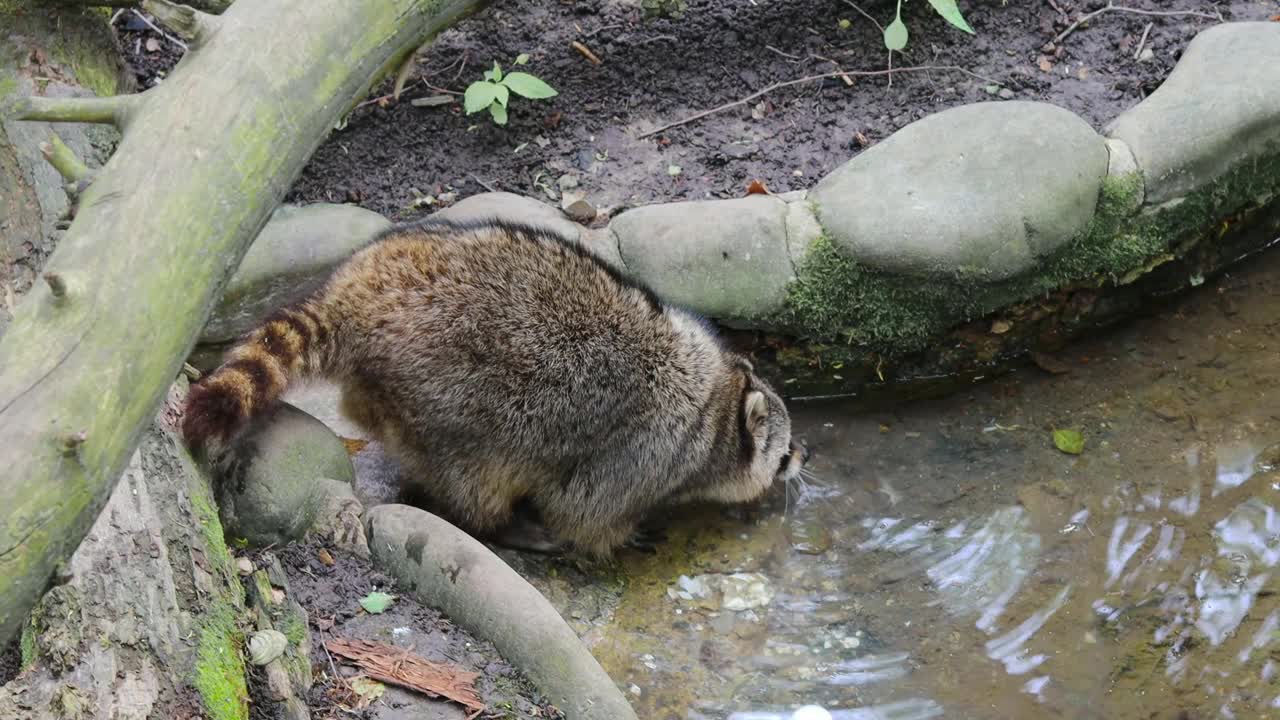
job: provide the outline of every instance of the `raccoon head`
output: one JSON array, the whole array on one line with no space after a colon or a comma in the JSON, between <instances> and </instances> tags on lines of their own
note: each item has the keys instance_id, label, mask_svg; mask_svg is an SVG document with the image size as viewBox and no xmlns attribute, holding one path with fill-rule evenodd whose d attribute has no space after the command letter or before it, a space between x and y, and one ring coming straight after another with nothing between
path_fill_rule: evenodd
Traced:
<instances>
[{"instance_id":1,"label":"raccoon head","mask_svg":"<svg viewBox=\"0 0 1280 720\"><path fill-rule=\"evenodd\" d=\"M792 439L789 414L783 402L770 385L755 374L751 364L741 358L735 365L734 399L735 405L733 421L735 432L722 434L722 441L736 445L719 456L732 458L731 467L714 469L714 475L697 494L700 499L729 503L752 501L766 492L775 481L786 482L795 480L809 454L804 447Z\"/></svg>"}]
</instances>

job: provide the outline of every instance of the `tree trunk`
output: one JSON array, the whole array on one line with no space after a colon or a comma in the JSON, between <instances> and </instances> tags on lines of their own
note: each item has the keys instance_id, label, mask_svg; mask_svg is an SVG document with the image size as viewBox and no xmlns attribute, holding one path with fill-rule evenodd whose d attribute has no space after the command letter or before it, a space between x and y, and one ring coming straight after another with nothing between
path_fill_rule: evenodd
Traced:
<instances>
[{"instance_id":1,"label":"tree trunk","mask_svg":"<svg viewBox=\"0 0 1280 720\"><path fill-rule=\"evenodd\" d=\"M148 430L103 511L77 551L58 573L58 584L43 597L22 629L23 674L0 690L0 718L118 718L187 717L199 713L216 720L231 720L247 717L247 695L242 657L243 592L222 535L208 480L185 451L169 423L179 394L172 392L171 405Z\"/></svg>"},{"instance_id":2,"label":"tree trunk","mask_svg":"<svg viewBox=\"0 0 1280 720\"><path fill-rule=\"evenodd\" d=\"M219 17L152 0L143 5L191 38L190 51L164 83L142 95L87 99L35 97L0 102L0 118L78 120L115 123L124 133L116 152L80 197L79 211L46 268L46 284L38 284L20 303L0 345L0 458L7 480L0 484L0 644L11 640L62 560L79 544L101 509L189 350L224 282L318 144L358 97L429 37L480 5L480 0L383 0L369 4L338 0L285 0L237 3Z\"/></svg>"}]
</instances>

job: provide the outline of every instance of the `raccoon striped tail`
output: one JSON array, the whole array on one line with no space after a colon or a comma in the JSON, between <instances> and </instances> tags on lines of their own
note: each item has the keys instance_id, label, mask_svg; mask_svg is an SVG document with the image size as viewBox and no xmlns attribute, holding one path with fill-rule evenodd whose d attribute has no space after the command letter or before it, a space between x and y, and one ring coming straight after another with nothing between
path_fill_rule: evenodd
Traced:
<instances>
[{"instance_id":1,"label":"raccoon striped tail","mask_svg":"<svg viewBox=\"0 0 1280 720\"><path fill-rule=\"evenodd\" d=\"M270 410L284 393L291 381L310 375L323 373L327 361L332 355L334 328L315 304L309 301L275 313L249 334L227 354L224 364L191 388L187 398L182 420L182 433L189 448L194 452L212 458L219 456L252 419Z\"/></svg>"}]
</instances>

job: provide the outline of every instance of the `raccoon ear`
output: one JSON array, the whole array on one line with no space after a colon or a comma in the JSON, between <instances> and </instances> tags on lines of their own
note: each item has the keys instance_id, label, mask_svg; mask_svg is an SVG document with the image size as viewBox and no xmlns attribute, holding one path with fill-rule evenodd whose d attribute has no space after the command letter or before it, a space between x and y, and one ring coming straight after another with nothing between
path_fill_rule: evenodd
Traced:
<instances>
[{"instance_id":1,"label":"raccoon ear","mask_svg":"<svg viewBox=\"0 0 1280 720\"><path fill-rule=\"evenodd\" d=\"M743 415L747 430L754 433L765 420L768 412L768 403L763 393L759 391L749 391L744 397L743 404Z\"/></svg>"}]
</instances>

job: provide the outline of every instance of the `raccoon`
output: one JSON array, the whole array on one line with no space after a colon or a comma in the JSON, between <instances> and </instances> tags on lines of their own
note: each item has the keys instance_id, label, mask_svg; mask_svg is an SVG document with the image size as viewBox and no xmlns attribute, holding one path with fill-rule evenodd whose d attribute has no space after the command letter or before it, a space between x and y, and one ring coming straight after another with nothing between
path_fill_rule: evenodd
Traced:
<instances>
[{"instance_id":1,"label":"raccoon","mask_svg":"<svg viewBox=\"0 0 1280 720\"><path fill-rule=\"evenodd\" d=\"M269 411L292 382L314 376L336 382L342 389L341 411L385 446L411 483L452 520L477 535L492 535L510 524L517 506L530 505L560 543L603 558L635 536L641 523L656 507L695 501L738 503L759 498L775 481L795 479L808 454L792 437L788 409L746 358L725 349L706 320L668 304L578 242L547 229L500 221L458 222L432 218L386 230L334 271L323 287L307 299L275 313L228 352L224 364L190 389L181 426L188 445L210 458L224 454L249 421Z\"/></svg>"}]
</instances>

